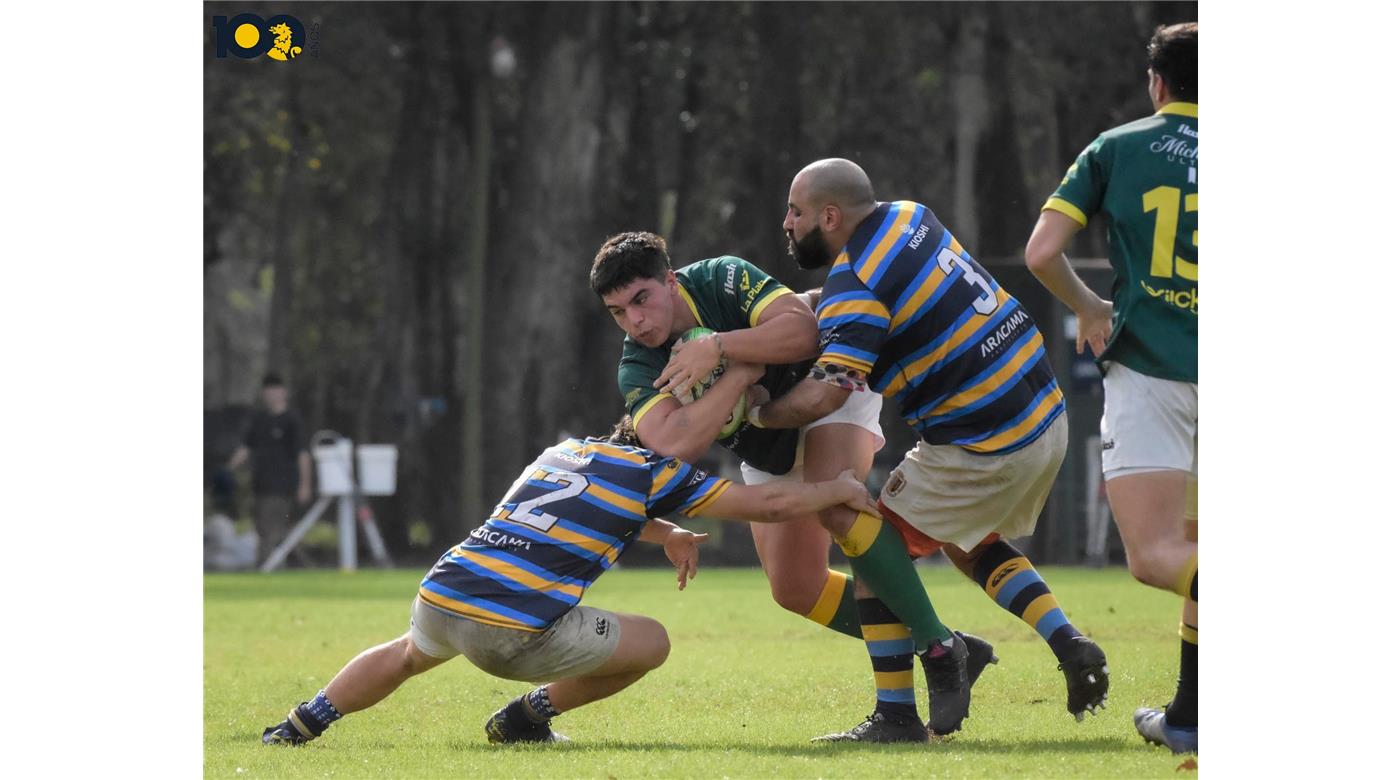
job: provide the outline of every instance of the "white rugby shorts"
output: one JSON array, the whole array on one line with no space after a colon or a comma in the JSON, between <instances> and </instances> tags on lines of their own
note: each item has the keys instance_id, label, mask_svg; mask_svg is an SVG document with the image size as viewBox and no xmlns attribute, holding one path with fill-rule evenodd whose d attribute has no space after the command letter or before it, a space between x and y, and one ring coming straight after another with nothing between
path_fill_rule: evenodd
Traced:
<instances>
[{"instance_id":1,"label":"white rugby shorts","mask_svg":"<svg viewBox=\"0 0 1400 780\"><path fill-rule=\"evenodd\" d=\"M1108 362L1104 380L1104 412L1101 422L1102 466L1105 479L1153 471L1175 470L1197 475L1198 399L1196 384L1148 376L1116 362Z\"/></svg>"},{"instance_id":2,"label":"white rugby shorts","mask_svg":"<svg viewBox=\"0 0 1400 780\"><path fill-rule=\"evenodd\" d=\"M745 484L753 485L779 480L803 481L803 468L806 432L813 428L834 423L843 423L856 425L872 433L877 439L874 451L881 449L885 442L879 419L883 398L880 394L868 389L861 391L852 391L844 404L837 410L803 427L798 440L796 456L792 469L784 475L774 475L755 468L746 463L741 463L740 469Z\"/></svg>"}]
</instances>

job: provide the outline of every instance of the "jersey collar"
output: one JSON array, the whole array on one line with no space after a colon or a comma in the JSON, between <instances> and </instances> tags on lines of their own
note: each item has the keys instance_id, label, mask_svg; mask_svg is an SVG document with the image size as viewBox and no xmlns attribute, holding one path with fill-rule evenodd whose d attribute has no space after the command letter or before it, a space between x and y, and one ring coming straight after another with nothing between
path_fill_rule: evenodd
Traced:
<instances>
[{"instance_id":1,"label":"jersey collar","mask_svg":"<svg viewBox=\"0 0 1400 780\"><path fill-rule=\"evenodd\" d=\"M1173 102L1165 105L1155 113L1160 114L1172 114L1198 118L1198 104L1187 102Z\"/></svg>"},{"instance_id":2,"label":"jersey collar","mask_svg":"<svg viewBox=\"0 0 1400 780\"><path fill-rule=\"evenodd\" d=\"M678 288L680 295L689 308L693 315L697 324L701 327L708 327L704 322L693 299L685 286L678 281Z\"/></svg>"}]
</instances>

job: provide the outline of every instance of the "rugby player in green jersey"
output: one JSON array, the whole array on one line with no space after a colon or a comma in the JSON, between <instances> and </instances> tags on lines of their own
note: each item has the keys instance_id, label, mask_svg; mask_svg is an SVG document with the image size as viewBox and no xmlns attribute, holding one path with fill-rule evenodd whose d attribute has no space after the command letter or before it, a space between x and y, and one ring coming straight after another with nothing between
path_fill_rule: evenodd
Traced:
<instances>
[{"instance_id":1,"label":"rugby player in green jersey","mask_svg":"<svg viewBox=\"0 0 1400 780\"><path fill-rule=\"evenodd\" d=\"M664 626L649 617L611 612L579 604L585 590L637 540L661 544L677 570L680 590L696 572L699 544L706 538L650 516L674 513L775 523L844 503L857 512L874 509L867 489L848 472L818 484L778 482L754 486L735 485L677 460L640 449L629 418L624 418L609 438L568 439L542 452L523 472L482 526L444 555L422 581L412 607L410 630L398 639L364 651L345 666L311 701L301 703L280 723L263 731L264 744L300 745L319 736L340 717L379 703L408 679L462 654L484 671L506 679L547 683L512 701L488 720L485 732L490 743L551 742L564 739L550 729L551 717L619 692L664 662L671 648ZM737 377L757 377L762 368L734 363L729 370Z\"/></svg>"},{"instance_id":2,"label":"rugby player in green jersey","mask_svg":"<svg viewBox=\"0 0 1400 780\"><path fill-rule=\"evenodd\" d=\"M596 252L589 283L625 334L618 383L644 447L685 460L697 459L713 443L751 380L727 370L701 398L684 407L675 397L726 359L766 364L761 397L780 394L805 377L817 352L817 323L808 303L753 265L732 255L704 260L673 271L664 241L653 233L637 232L614 235ZM857 729L828 737L840 741L919 742L958 730L966 714L972 681L995 657L988 642L951 631L938 620L897 532L875 514L836 509L778 526L753 526L754 540L775 600L784 607L839 632L865 639L875 670L877 713ZM749 485L777 480L820 481L850 468L863 479L883 441L878 421L880 397L866 392L797 430L765 430L746 423L719 442L742 459L741 471ZM918 718L912 667L916 652L924 665L930 712L927 728ZM858 599L852 578L828 569L828 554L833 537L847 555L857 580L870 589ZM699 325L716 332L671 351L676 338Z\"/></svg>"},{"instance_id":3,"label":"rugby player in green jersey","mask_svg":"<svg viewBox=\"0 0 1400 780\"><path fill-rule=\"evenodd\" d=\"M1158 27L1148 45L1148 92L1156 114L1104 132L1080 154L1042 211L1024 252L1027 265L1043 284L1078 316L1078 349L1090 345L1103 373L1102 464L1108 497L1132 573L1142 583L1182 595L1180 678L1175 698L1164 710L1141 708L1133 716L1143 738L1181 753L1197 750L1197 208L1198 186L1197 23ZM1105 214L1113 275L1112 302L1100 299L1078 276L1063 253L1071 239L1097 213Z\"/></svg>"},{"instance_id":4,"label":"rugby player in green jersey","mask_svg":"<svg viewBox=\"0 0 1400 780\"><path fill-rule=\"evenodd\" d=\"M863 395L895 398L906 422L918 433L919 442L892 473L881 495L880 508L903 553L917 557L941 550L1001 606L1036 630L1058 659L1067 684L1067 710L1079 718L1103 705L1109 688L1108 670L1103 652L1073 626L1026 556L1005 540L1031 534L1062 462L1067 441L1064 399L1049 364L1042 337L1028 312L968 253L927 207L911 201L877 202L866 172L848 159L827 159L812 163L794 177L784 224L793 257L805 270L830 266L817 312L822 351L809 377L773 400L750 408L750 422L765 429L800 427ZM879 701L876 713L898 714L898 704ZM864 520L851 536L875 532L875 524Z\"/></svg>"}]
</instances>

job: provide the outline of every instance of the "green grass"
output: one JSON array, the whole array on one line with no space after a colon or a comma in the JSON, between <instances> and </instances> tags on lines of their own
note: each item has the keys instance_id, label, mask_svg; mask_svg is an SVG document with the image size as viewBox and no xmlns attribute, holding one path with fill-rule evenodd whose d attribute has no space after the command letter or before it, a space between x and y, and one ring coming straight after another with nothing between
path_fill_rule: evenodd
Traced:
<instances>
[{"instance_id":1,"label":"green grass","mask_svg":"<svg viewBox=\"0 0 1400 780\"><path fill-rule=\"evenodd\" d=\"M1124 570L1044 569L1044 574L1077 626L1100 642L1109 657L1113 684L1107 712L1078 724L1064 710L1064 685L1053 656L1038 636L946 566L921 570L941 616L949 624L994 642L1002 663L988 669L974 690L972 716L952 741L924 746L812 745L808 738L859 723L873 702L870 666L859 642L819 628L773 605L761 571L704 569L684 594L676 592L672 573L662 570L621 570L603 577L585 598L588 605L655 616L667 626L674 646L667 664L621 694L560 717L554 726L575 741L563 746L495 747L486 744L481 726L493 711L529 685L492 678L460 658L411 681L375 708L347 716L318 741L299 749L264 747L258 740L262 728L283 718L292 705L311 696L353 655L403 633L420 571L300 572L271 575L208 575L205 580L205 773L214 777L895 777L1175 777L1182 759L1139 740L1130 721L1135 706L1166 702L1175 686L1178 598L1135 584Z\"/></svg>"}]
</instances>

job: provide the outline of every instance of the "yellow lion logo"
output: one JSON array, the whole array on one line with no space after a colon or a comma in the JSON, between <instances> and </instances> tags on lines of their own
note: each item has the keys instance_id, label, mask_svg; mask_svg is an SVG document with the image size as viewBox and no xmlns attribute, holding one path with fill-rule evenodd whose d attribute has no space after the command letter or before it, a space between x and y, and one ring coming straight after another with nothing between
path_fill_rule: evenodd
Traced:
<instances>
[{"instance_id":1,"label":"yellow lion logo","mask_svg":"<svg viewBox=\"0 0 1400 780\"><path fill-rule=\"evenodd\" d=\"M292 30L286 23L279 23L269 28L269 32L273 33L274 39L273 47L267 51L267 55L275 60L284 61L294 58L302 53L302 47L292 45Z\"/></svg>"}]
</instances>

